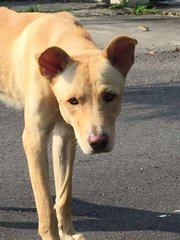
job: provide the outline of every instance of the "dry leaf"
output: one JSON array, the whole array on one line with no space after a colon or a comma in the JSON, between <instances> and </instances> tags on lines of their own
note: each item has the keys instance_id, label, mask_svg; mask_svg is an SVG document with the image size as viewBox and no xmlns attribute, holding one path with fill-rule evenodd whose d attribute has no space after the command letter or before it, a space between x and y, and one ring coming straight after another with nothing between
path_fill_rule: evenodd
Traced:
<instances>
[{"instance_id":1,"label":"dry leaf","mask_svg":"<svg viewBox=\"0 0 180 240\"><path fill-rule=\"evenodd\" d=\"M175 50L172 51L174 52L180 52L180 47L178 46L176 46Z\"/></svg>"},{"instance_id":2,"label":"dry leaf","mask_svg":"<svg viewBox=\"0 0 180 240\"><path fill-rule=\"evenodd\" d=\"M141 25L138 27L139 30L144 31L149 31L149 28Z\"/></svg>"}]
</instances>

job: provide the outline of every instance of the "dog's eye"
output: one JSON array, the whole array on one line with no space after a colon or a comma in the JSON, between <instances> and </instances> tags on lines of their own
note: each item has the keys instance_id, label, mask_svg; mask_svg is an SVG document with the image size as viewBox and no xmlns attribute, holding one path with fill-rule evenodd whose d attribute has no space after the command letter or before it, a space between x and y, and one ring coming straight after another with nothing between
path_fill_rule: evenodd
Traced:
<instances>
[{"instance_id":1,"label":"dog's eye","mask_svg":"<svg viewBox=\"0 0 180 240\"><path fill-rule=\"evenodd\" d=\"M67 101L72 105L77 105L79 103L77 99L74 97L72 98L71 98Z\"/></svg>"},{"instance_id":2,"label":"dog's eye","mask_svg":"<svg viewBox=\"0 0 180 240\"><path fill-rule=\"evenodd\" d=\"M116 96L116 94L108 92L109 93L105 93L103 97L103 98L106 102L110 102L114 100Z\"/></svg>"}]
</instances>

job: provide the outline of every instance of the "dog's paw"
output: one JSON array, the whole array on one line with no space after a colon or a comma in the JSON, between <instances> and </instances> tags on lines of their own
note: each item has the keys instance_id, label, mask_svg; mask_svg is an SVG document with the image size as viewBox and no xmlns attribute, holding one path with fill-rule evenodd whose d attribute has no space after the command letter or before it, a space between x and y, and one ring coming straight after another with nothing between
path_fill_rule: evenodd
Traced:
<instances>
[{"instance_id":1,"label":"dog's paw","mask_svg":"<svg viewBox=\"0 0 180 240\"><path fill-rule=\"evenodd\" d=\"M44 240L60 240L62 239L58 236L41 236L41 239Z\"/></svg>"},{"instance_id":2,"label":"dog's paw","mask_svg":"<svg viewBox=\"0 0 180 240\"><path fill-rule=\"evenodd\" d=\"M61 240L86 240L86 239L84 235L79 233L76 233L72 235L64 234L65 233L60 233Z\"/></svg>"},{"instance_id":3,"label":"dog's paw","mask_svg":"<svg viewBox=\"0 0 180 240\"><path fill-rule=\"evenodd\" d=\"M85 238L84 234L75 234L74 236L73 234L73 239L76 240L86 240L86 236Z\"/></svg>"}]
</instances>

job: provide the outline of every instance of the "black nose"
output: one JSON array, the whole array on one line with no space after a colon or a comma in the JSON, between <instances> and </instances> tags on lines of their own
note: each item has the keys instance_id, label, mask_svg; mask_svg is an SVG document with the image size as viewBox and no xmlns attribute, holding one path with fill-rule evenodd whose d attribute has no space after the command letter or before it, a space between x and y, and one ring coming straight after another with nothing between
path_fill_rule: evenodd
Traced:
<instances>
[{"instance_id":1,"label":"black nose","mask_svg":"<svg viewBox=\"0 0 180 240\"><path fill-rule=\"evenodd\" d=\"M89 144L93 150L100 151L104 149L105 149L108 144L109 140L109 138L107 134L100 134L96 135L91 135L88 140Z\"/></svg>"}]
</instances>

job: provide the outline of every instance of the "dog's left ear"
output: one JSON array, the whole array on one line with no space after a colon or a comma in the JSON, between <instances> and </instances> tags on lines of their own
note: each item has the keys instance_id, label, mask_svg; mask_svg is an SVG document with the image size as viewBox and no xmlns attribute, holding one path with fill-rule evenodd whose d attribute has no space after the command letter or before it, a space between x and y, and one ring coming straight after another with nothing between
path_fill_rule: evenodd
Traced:
<instances>
[{"instance_id":1,"label":"dog's left ear","mask_svg":"<svg viewBox=\"0 0 180 240\"><path fill-rule=\"evenodd\" d=\"M72 60L68 54L62 49L57 47L51 47L47 49L44 52L38 56L36 56L36 58L38 62L40 71L42 76L43 76L49 80L51 80L59 74L63 72L65 69L69 61Z\"/></svg>"},{"instance_id":2,"label":"dog's left ear","mask_svg":"<svg viewBox=\"0 0 180 240\"><path fill-rule=\"evenodd\" d=\"M137 41L136 40L125 36L120 36L122 37L117 37L111 41L107 48L105 50L105 55L109 60L112 65L126 77L126 76L134 62L134 56L135 46L137 43Z\"/></svg>"}]
</instances>

